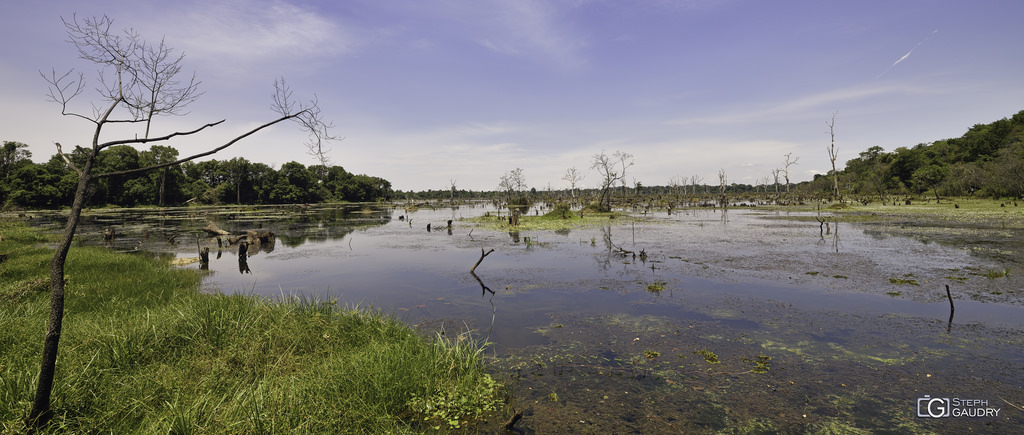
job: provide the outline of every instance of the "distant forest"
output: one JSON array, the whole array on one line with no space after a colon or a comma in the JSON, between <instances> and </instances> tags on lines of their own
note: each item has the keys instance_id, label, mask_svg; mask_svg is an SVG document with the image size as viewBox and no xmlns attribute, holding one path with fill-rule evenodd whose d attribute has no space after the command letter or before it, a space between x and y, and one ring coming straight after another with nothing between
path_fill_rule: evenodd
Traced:
<instances>
[{"instance_id":1,"label":"distant forest","mask_svg":"<svg viewBox=\"0 0 1024 435\"><path fill-rule=\"evenodd\" d=\"M919 195L939 197L957 196L1006 197L1020 198L1024 193L1024 110L1010 117L1001 119L991 123L974 125L961 137L919 144L909 148L899 147L888 153L878 146L873 146L847 162L845 167L839 174L841 193L866 198L875 197L881 199L889 195ZM829 191L830 174L817 176L814 180L800 185L801 190L812 192Z\"/></svg>"},{"instance_id":2,"label":"distant forest","mask_svg":"<svg viewBox=\"0 0 1024 435\"><path fill-rule=\"evenodd\" d=\"M1011 117L970 127L964 136L885 151L881 146L872 146L846 162L845 168L839 171L840 198L834 198L831 173L818 175L812 180L790 185L791 194L803 198L874 200L885 201L887 196L972 197L1024 197L1024 113L1023 109ZM89 202L90 206L113 205L127 207L148 205L309 203L343 201L360 202L395 199L404 200L495 198L502 194L497 192L475 192L452 188L419 192L392 191L390 182L380 177L352 174L339 166L305 166L296 162L285 163L278 169L241 158L190 162L141 175L97 179ZM5 208L58 208L70 205L78 175L68 169L62 158L56 154L46 163L34 164L25 143L6 141L0 152L0 204ZM128 146L115 146L101 153L96 172L121 171L174 160L179 154L173 147L155 146L142 152ZM662 186L642 186L638 184L617 190L620 195L697 195L718 193L721 186L705 184ZM734 195L758 193L784 195L785 187L765 176L763 183L755 185L731 183L725 191ZM538 192L535 188L530 190L535 199L542 199L539 195L568 196L566 188ZM73 161L81 158L86 149L78 148L68 157ZM593 195L594 191L582 190L582 196Z\"/></svg>"},{"instance_id":3,"label":"distant forest","mask_svg":"<svg viewBox=\"0 0 1024 435\"><path fill-rule=\"evenodd\" d=\"M312 203L338 201L362 202L386 199L391 192L391 182L379 177L351 174L340 166L304 165L293 161L284 164L278 169L242 158L189 162L146 173L127 176L114 176L95 180L87 205L96 207L109 205L125 207L156 205L215 204L265 204ZM48 162L40 164L33 163L26 144L7 141L0 152L0 203L5 208L57 208L71 205L78 177L57 153ZM176 160L179 152L171 147L155 145L145 152L124 145L111 147L100 154L93 172L112 172L128 170ZM80 167L87 149L79 147L67 157Z\"/></svg>"}]
</instances>

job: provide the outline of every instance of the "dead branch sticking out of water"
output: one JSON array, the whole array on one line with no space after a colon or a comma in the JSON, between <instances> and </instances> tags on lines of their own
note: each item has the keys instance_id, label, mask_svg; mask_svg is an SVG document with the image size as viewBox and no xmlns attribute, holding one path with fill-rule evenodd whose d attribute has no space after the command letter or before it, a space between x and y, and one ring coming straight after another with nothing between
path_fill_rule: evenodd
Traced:
<instances>
[{"instance_id":1,"label":"dead branch sticking out of water","mask_svg":"<svg viewBox=\"0 0 1024 435\"><path fill-rule=\"evenodd\" d=\"M517 411L513 408L512 410L513 414L507 422L503 426L504 430L509 431L514 431L514 426L519 420L523 418L523 411Z\"/></svg>"},{"instance_id":2,"label":"dead branch sticking out of water","mask_svg":"<svg viewBox=\"0 0 1024 435\"><path fill-rule=\"evenodd\" d=\"M954 306L953 300L951 296L950 289L948 284L945 285L947 295L950 305L950 316L947 325L947 333L951 332L952 325L954 314L955 307Z\"/></svg>"},{"instance_id":3,"label":"dead branch sticking out of water","mask_svg":"<svg viewBox=\"0 0 1024 435\"><path fill-rule=\"evenodd\" d=\"M495 251L492 249L490 250L485 253L483 248L481 248L481 256L473 266L470 271L470 273L473 273L486 256Z\"/></svg>"},{"instance_id":4,"label":"dead branch sticking out of water","mask_svg":"<svg viewBox=\"0 0 1024 435\"><path fill-rule=\"evenodd\" d=\"M955 309L953 300L951 296L950 289L948 284L946 284L945 287L947 295L950 305L951 319L953 313Z\"/></svg>"},{"instance_id":5,"label":"dead branch sticking out of water","mask_svg":"<svg viewBox=\"0 0 1024 435\"><path fill-rule=\"evenodd\" d=\"M824 239L824 226L827 220L819 216L818 216L814 218L819 222L819 226L820 234L821 238Z\"/></svg>"}]
</instances>

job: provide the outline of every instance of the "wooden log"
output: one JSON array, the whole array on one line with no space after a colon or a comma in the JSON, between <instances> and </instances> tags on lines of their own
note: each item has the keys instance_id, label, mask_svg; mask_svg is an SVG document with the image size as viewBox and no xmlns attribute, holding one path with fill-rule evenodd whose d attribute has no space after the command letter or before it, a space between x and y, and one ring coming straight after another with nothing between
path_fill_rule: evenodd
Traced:
<instances>
[{"instance_id":1,"label":"wooden log","mask_svg":"<svg viewBox=\"0 0 1024 435\"><path fill-rule=\"evenodd\" d=\"M212 236L222 236L229 235L229 232L219 228L213 221L209 221L207 225L202 229Z\"/></svg>"}]
</instances>

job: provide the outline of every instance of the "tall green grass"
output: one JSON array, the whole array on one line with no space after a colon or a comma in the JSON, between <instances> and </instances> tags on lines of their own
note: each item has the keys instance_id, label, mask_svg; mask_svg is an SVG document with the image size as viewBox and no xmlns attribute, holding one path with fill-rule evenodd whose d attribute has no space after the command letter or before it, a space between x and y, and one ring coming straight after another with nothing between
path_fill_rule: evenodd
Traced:
<instances>
[{"instance_id":1,"label":"tall green grass","mask_svg":"<svg viewBox=\"0 0 1024 435\"><path fill-rule=\"evenodd\" d=\"M52 402L56 416L48 429L56 432L167 433L416 433L465 427L489 415L501 404L501 387L486 372L479 343L464 336L425 338L394 318L368 310L336 307L333 303L307 299L268 300L248 295L200 294L197 289L201 277L196 271L180 270L146 256L112 253L100 248L73 248L67 264L68 287L65 319ZM6 224L0 228L0 252L9 256L0 267L0 414L0 433L21 432L33 397L48 309L47 267L51 250L35 245L44 240L31 230Z\"/></svg>"}]
</instances>

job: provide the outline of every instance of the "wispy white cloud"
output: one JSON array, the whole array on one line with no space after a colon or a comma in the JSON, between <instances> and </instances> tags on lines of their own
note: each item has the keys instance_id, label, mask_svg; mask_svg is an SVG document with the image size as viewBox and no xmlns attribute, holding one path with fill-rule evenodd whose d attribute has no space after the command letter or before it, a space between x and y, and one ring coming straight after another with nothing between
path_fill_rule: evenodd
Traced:
<instances>
[{"instance_id":1,"label":"wispy white cloud","mask_svg":"<svg viewBox=\"0 0 1024 435\"><path fill-rule=\"evenodd\" d=\"M923 89L901 86L867 86L845 88L802 96L791 100L781 101L754 109L742 108L731 110L727 109L720 113L710 116L700 116L683 118L667 121L668 125L727 124L733 124L739 122L762 121L774 121L805 116L811 110L831 110L849 103L887 95L904 94L921 94L929 92Z\"/></svg>"},{"instance_id":2,"label":"wispy white cloud","mask_svg":"<svg viewBox=\"0 0 1024 435\"><path fill-rule=\"evenodd\" d=\"M560 68L576 68L586 63L586 59L580 51L587 46L585 38L564 21L560 20L564 13L581 5L577 2L549 2L533 0L495 0L489 1L471 2L467 4L456 2L461 10L453 12L455 16L462 16L477 35L473 37L480 46L504 55L529 56L536 57L556 65Z\"/></svg>"},{"instance_id":3,"label":"wispy white cloud","mask_svg":"<svg viewBox=\"0 0 1024 435\"><path fill-rule=\"evenodd\" d=\"M938 28L928 35L922 40L912 47L908 52L898 59L875 78L877 79L881 77L888 72L894 67L908 58L909 58L915 49L927 42L930 37L938 32Z\"/></svg>"},{"instance_id":4,"label":"wispy white cloud","mask_svg":"<svg viewBox=\"0 0 1024 435\"><path fill-rule=\"evenodd\" d=\"M317 11L280 0L233 0L221 2L201 2L175 9L173 13L166 10L141 18L135 18L132 22L146 22L144 31L149 39L166 35L172 46L186 53L190 59L203 63L215 63L219 70L253 68L271 62L323 59L353 51L359 42L350 30Z\"/></svg>"}]
</instances>

